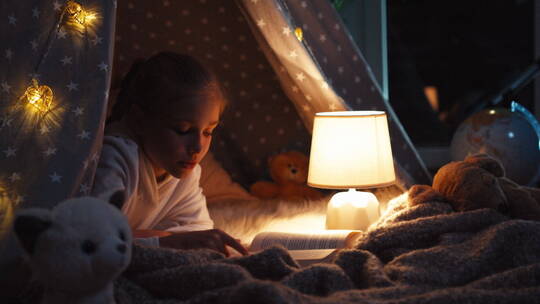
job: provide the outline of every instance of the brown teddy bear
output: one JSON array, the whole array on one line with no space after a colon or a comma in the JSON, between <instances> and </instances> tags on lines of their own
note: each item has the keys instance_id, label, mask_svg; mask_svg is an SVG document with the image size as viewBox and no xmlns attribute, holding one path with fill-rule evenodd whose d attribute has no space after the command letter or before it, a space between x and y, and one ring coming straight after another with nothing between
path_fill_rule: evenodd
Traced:
<instances>
[{"instance_id":1,"label":"brown teddy bear","mask_svg":"<svg viewBox=\"0 0 540 304\"><path fill-rule=\"evenodd\" d=\"M536 188L521 186L505 177L504 169L500 162L486 154L477 154L468 157L464 160L451 162L445 165L438 170L434 178L432 187L421 185L412 186L409 192L411 204L414 205L430 198L442 198L452 205L455 211L465 211L483 208L493 208L514 218L533 220L540 220L540 189Z\"/></svg>"},{"instance_id":2,"label":"brown teddy bear","mask_svg":"<svg viewBox=\"0 0 540 304\"><path fill-rule=\"evenodd\" d=\"M273 182L265 181L259 181L253 184L250 188L251 194L262 199L268 199L277 198L289 200L305 200L318 199L323 196L319 191L306 185L308 166L308 157L302 153L297 151L289 151L272 156L268 160L269 169Z\"/></svg>"}]
</instances>

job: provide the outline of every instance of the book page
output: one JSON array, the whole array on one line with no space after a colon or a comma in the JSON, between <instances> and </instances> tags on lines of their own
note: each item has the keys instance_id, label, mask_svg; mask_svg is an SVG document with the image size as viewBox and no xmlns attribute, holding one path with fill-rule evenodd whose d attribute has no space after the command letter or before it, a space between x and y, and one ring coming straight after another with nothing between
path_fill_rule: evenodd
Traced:
<instances>
[{"instance_id":1,"label":"book page","mask_svg":"<svg viewBox=\"0 0 540 304\"><path fill-rule=\"evenodd\" d=\"M262 232L257 235L256 236L250 246L250 251L258 251L279 244L290 250L328 249L334 249L347 247L349 234L354 233L349 230L337 230L335 231L327 231L309 234L305 233L268 232Z\"/></svg>"},{"instance_id":2,"label":"book page","mask_svg":"<svg viewBox=\"0 0 540 304\"><path fill-rule=\"evenodd\" d=\"M289 253L294 259L299 260L318 260L323 259L327 257L335 251L337 249L311 249L307 250L289 250Z\"/></svg>"}]
</instances>

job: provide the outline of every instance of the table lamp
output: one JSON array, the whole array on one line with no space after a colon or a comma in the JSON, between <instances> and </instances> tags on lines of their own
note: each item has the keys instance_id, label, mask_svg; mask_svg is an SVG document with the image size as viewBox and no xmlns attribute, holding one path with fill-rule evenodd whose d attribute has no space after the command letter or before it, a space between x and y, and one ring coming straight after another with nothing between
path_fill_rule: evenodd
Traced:
<instances>
[{"instance_id":1,"label":"table lamp","mask_svg":"<svg viewBox=\"0 0 540 304\"><path fill-rule=\"evenodd\" d=\"M381 111L346 111L344 112L326 112L316 113L314 120L307 184L313 187L331 189L349 189L348 191L336 193L328 203L326 221L326 229L341 229L364 230L379 217L379 204L373 193L356 191L357 189L381 187L393 184L395 177L386 113Z\"/></svg>"}]
</instances>

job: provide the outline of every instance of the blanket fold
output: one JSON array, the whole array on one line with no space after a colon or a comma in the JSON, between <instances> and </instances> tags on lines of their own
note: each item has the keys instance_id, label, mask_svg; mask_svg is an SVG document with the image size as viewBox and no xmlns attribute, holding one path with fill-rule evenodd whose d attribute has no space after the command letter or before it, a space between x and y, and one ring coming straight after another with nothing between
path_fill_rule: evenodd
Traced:
<instances>
[{"instance_id":1,"label":"blanket fold","mask_svg":"<svg viewBox=\"0 0 540 304\"><path fill-rule=\"evenodd\" d=\"M436 197L425 196L425 200L410 201L407 195L401 195L390 202L383 216L363 234L353 249L340 250L331 263L320 263L301 268L283 248L275 247L248 256L228 258L209 250L171 250L138 246L134 249L132 263L125 273L115 283L115 296L119 303L335 303L536 303L540 298L540 222L510 219L494 210L484 209L465 212L454 212L450 206Z\"/></svg>"},{"instance_id":2,"label":"blanket fold","mask_svg":"<svg viewBox=\"0 0 540 304\"><path fill-rule=\"evenodd\" d=\"M133 264L124 277L142 288L140 298L151 303L202 303L206 301L221 303L255 302L260 303L458 303L466 302L483 303L514 303L533 302L540 298L540 222L513 220L491 209L483 209L459 213L437 197L425 196L425 200L409 201L407 195L402 195L390 203L386 212L359 240L354 249L341 250L332 262L315 264L302 268L293 260L285 249L276 247L245 257L226 258L210 251L166 251L141 247L135 251ZM125 295L122 290L130 287L125 285L118 288L118 297ZM130 292L132 302L139 302L137 293Z\"/></svg>"}]
</instances>

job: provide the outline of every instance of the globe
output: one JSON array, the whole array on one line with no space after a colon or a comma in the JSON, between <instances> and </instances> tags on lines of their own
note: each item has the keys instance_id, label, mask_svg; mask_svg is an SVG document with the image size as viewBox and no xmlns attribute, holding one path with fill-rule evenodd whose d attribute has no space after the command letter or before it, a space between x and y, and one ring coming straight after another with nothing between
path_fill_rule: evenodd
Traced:
<instances>
[{"instance_id":1,"label":"globe","mask_svg":"<svg viewBox=\"0 0 540 304\"><path fill-rule=\"evenodd\" d=\"M536 185L540 176L540 128L534 116L521 107L519 112L513 106L512 110L504 108L496 108L486 109L471 116L461 123L455 132L451 141L450 152L452 160L463 160L466 156L477 153L486 153L500 161L503 165L508 178L522 185Z\"/></svg>"}]
</instances>

